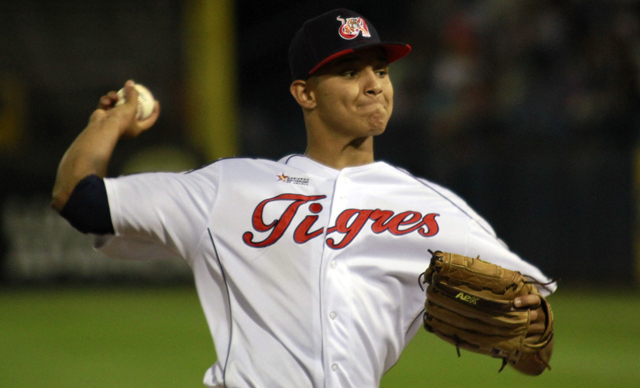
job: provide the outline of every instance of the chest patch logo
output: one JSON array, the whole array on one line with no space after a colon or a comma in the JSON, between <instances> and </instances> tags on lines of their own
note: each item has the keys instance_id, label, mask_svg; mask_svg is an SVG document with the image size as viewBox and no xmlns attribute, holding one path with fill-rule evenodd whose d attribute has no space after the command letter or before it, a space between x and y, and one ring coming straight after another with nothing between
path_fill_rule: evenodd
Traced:
<instances>
[{"instance_id":1,"label":"chest patch logo","mask_svg":"<svg viewBox=\"0 0 640 388\"><path fill-rule=\"evenodd\" d=\"M327 197L324 195L310 196L295 194L283 194L264 200L258 204L253 213L252 218L253 231L247 231L241 236L246 245L257 248L266 247L277 242L291 226L295 229L293 238L296 243L302 244L325 233L325 227L314 226L324 208L319 201ZM398 236L416 233L423 237L433 237L439 232L439 226L435 218L440 214L430 213L425 215L416 211L406 211L397 213L391 210L371 209L346 209L336 218L335 225L326 228L326 234L332 236L326 240L327 246L333 249L342 249L349 245L365 228L369 228L375 234L389 233ZM276 218L272 220L264 220L265 209L271 205L281 201L288 204L283 212ZM307 205L308 213L298 225L292 226L292 221L303 205ZM254 232L260 233L263 237L257 237Z\"/></svg>"},{"instance_id":2,"label":"chest patch logo","mask_svg":"<svg viewBox=\"0 0 640 388\"><path fill-rule=\"evenodd\" d=\"M282 174L277 176L279 182L308 186L309 184L309 178L305 178L295 177L288 176L283 173Z\"/></svg>"}]
</instances>

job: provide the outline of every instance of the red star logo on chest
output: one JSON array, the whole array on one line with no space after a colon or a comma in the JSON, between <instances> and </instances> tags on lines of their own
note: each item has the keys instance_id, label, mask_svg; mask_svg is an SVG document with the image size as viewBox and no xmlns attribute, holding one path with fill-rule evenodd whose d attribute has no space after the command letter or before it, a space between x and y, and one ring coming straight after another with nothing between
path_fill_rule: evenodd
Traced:
<instances>
[{"instance_id":1,"label":"red star logo on chest","mask_svg":"<svg viewBox=\"0 0 640 388\"><path fill-rule=\"evenodd\" d=\"M283 172L281 175L278 175L278 181L281 181L286 182L286 179L290 177L286 176Z\"/></svg>"}]
</instances>

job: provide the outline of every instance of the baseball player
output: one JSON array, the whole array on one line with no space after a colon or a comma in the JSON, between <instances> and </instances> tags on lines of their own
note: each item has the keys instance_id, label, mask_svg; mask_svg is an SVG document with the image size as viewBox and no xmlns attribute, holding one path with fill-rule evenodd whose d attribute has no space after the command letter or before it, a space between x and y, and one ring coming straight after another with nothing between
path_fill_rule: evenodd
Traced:
<instances>
[{"instance_id":1,"label":"baseball player","mask_svg":"<svg viewBox=\"0 0 640 388\"><path fill-rule=\"evenodd\" d=\"M115 107L115 92L102 97L89 122L61 160L54 189L52 206L82 232L96 234L96 248L112 257L138 259L182 257L192 269L198 294L215 344L217 362L205 372L204 383L207 387L376 387L423 324L425 296L417 279L429 263L428 250L444 250L474 257L478 255L544 283L550 281L536 267L522 260L499 240L489 224L451 191L382 161L374 161L373 139L384 132L393 109L393 90L388 65L411 52L407 44L382 42L370 20L350 10L337 9L306 21L290 43L289 55L292 78L291 93L303 111L308 140L305 154L288 155L277 161L239 158L220 160L194 171L182 173L150 173L105 179L106 170L112 151L121 137L134 137L153 126L159 116L159 105L147 120L134 119L137 94L130 80L125 85L126 103ZM544 310L534 310L528 336L537 336L544 330ZM526 374L540 374L545 365L533 360L514 366ZM541 298L531 295L518 299L518 303L536 308ZM555 291L555 284L540 289L543 296ZM541 354L548 363L552 343Z\"/></svg>"}]
</instances>

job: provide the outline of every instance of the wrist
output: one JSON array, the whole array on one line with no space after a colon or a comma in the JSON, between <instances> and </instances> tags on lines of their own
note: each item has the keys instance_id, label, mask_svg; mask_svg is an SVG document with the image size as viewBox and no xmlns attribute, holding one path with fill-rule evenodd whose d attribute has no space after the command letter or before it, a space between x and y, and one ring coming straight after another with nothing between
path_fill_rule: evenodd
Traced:
<instances>
[{"instance_id":1,"label":"wrist","mask_svg":"<svg viewBox=\"0 0 640 388\"><path fill-rule=\"evenodd\" d=\"M126 137L130 122L124 119L123 115L115 114L109 110L109 112L98 108L90 117L87 130L99 133L101 137L107 137L112 139L115 143L122 137Z\"/></svg>"}]
</instances>

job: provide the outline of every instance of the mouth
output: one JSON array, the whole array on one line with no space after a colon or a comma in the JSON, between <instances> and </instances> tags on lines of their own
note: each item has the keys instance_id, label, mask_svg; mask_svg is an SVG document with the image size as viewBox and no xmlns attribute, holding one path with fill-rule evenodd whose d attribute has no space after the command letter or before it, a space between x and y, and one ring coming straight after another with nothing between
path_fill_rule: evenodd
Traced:
<instances>
[{"instance_id":1,"label":"mouth","mask_svg":"<svg viewBox=\"0 0 640 388\"><path fill-rule=\"evenodd\" d=\"M374 110L381 109L385 111L386 107L382 102L376 101L370 101L372 102L368 102L361 104L360 103L357 107L360 109L367 110Z\"/></svg>"}]
</instances>

